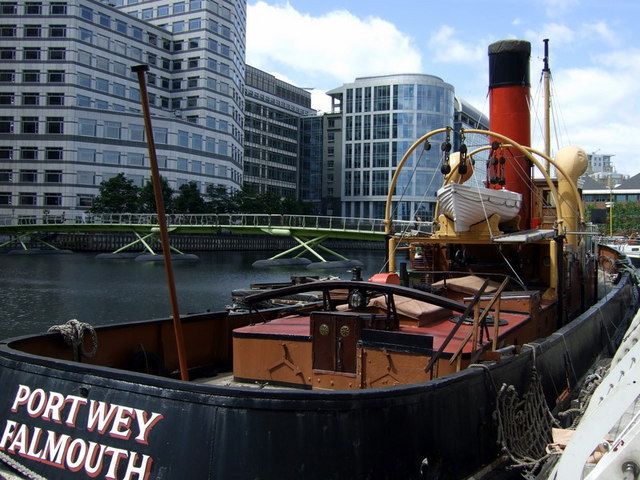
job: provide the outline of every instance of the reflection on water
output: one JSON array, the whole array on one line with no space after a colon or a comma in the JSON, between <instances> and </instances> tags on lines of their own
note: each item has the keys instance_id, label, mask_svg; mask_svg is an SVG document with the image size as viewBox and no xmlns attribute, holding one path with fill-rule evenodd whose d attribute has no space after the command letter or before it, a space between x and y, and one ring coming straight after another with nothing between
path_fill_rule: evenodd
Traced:
<instances>
[{"instance_id":1,"label":"reflection on water","mask_svg":"<svg viewBox=\"0 0 640 480\"><path fill-rule=\"evenodd\" d=\"M45 331L52 325L61 324L72 318L95 325L170 316L170 309L163 265L159 263L140 263L133 260L96 260L94 254L75 253L70 255L0 255L0 338ZM173 262L180 312L188 313L222 309L231 302L231 290L238 288L246 288L253 283L288 281L292 275L335 275L348 280L352 275L346 268L337 270L311 270L298 266L280 267L272 269L256 269L251 266L254 261L272 256L275 252L199 252L200 262ZM343 252L347 257L362 261L364 278L380 271L384 262L383 251L358 251Z\"/></svg>"}]
</instances>

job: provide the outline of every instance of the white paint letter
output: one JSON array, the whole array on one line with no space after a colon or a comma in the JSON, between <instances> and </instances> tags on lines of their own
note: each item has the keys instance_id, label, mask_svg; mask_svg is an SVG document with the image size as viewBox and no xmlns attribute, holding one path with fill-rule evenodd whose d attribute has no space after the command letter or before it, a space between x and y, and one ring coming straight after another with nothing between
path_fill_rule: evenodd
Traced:
<instances>
[{"instance_id":1,"label":"white paint letter","mask_svg":"<svg viewBox=\"0 0 640 480\"><path fill-rule=\"evenodd\" d=\"M112 420L114 414L115 414L117 407L116 405L111 405L107 414L106 410L107 404L101 401L97 402L94 400L90 400L90 409L87 421L87 429L90 431L94 431L97 425L99 433L103 434L106 430L108 425Z\"/></svg>"},{"instance_id":2,"label":"white paint letter","mask_svg":"<svg viewBox=\"0 0 640 480\"><path fill-rule=\"evenodd\" d=\"M152 467L153 459L149 456L143 454L141 464L137 467L134 465L139 455L139 454L135 452L131 452L128 463L127 468L123 480L131 480L133 475L137 475L137 478L144 480L148 478Z\"/></svg>"},{"instance_id":3,"label":"white paint letter","mask_svg":"<svg viewBox=\"0 0 640 480\"><path fill-rule=\"evenodd\" d=\"M25 405L30 395L31 391L29 387L25 385L19 385L14 402L11 409L12 412L17 412L17 407L20 405Z\"/></svg>"},{"instance_id":4,"label":"white paint letter","mask_svg":"<svg viewBox=\"0 0 640 480\"><path fill-rule=\"evenodd\" d=\"M135 414L139 429L139 434L135 438L136 441L143 444L148 444L148 437L154 425L164 418L162 414L152 412L151 417L147 420L147 411L139 409L135 409L136 415Z\"/></svg>"},{"instance_id":5,"label":"white paint letter","mask_svg":"<svg viewBox=\"0 0 640 480\"><path fill-rule=\"evenodd\" d=\"M63 395L59 393L50 391L48 401L42 416L42 419L47 420L52 420L57 423L61 423L61 412L65 404L65 399Z\"/></svg>"},{"instance_id":6,"label":"white paint letter","mask_svg":"<svg viewBox=\"0 0 640 480\"><path fill-rule=\"evenodd\" d=\"M130 427L132 420L133 409L129 407L121 406L117 406L117 409L110 432L110 435L113 437L125 439L129 439L131 432Z\"/></svg>"},{"instance_id":7,"label":"white paint letter","mask_svg":"<svg viewBox=\"0 0 640 480\"><path fill-rule=\"evenodd\" d=\"M2 436L0 440L0 449L4 451L7 441L12 440L16 429L17 424L15 421L7 420L6 422L5 429Z\"/></svg>"},{"instance_id":8,"label":"white paint letter","mask_svg":"<svg viewBox=\"0 0 640 480\"><path fill-rule=\"evenodd\" d=\"M70 395L68 395L65 400L65 403L71 403L71 407L68 414L67 418L65 421L66 425L73 427L75 427L75 425L80 405L85 405L87 402L87 400L81 397Z\"/></svg>"},{"instance_id":9,"label":"white paint letter","mask_svg":"<svg viewBox=\"0 0 640 480\"><path fill-rule=\"evenodd\" d=\"M126 450L113 447L108 447L105 449L105 453L112 454L112 458L105 478L109 480L112 480L116 478L117 469L120 459L128 457L128 451Z\"/></svg>"}]
</instances>

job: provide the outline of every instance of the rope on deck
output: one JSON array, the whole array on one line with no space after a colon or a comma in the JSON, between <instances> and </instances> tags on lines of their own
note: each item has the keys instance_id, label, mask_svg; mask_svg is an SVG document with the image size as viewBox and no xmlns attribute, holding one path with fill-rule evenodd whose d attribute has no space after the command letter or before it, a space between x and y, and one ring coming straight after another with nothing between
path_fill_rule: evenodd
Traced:
<instances>
[{"instance_id":1,"label":"rope on deck","mask_svg":"<svg viewBox=\"0 0 640 480\"><path fill-rule=\"evenodd\" d=\"M74 361L80 361L80 355L88 357L92 357L96 354L97 348L97 335L95 330L89 323L80 322L76 319L71 319L64 324L52 326L48 330L48 332L59 332L63 337L66 344L73 347ZM91 350L87 351L84 347L84 337L86 331L91 335L92 345Z\"/></svg>"}]
</instances>

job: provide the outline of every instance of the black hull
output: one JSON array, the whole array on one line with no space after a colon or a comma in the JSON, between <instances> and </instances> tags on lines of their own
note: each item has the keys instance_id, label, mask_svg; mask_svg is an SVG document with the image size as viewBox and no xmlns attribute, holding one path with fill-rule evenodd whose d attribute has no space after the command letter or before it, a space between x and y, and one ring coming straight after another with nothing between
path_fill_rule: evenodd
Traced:
<instances>
[{"instance_id":1,"label":"black hull","mask_svg":"<svg viewBox=\"0 0 640 480\"><path fill-rule=\"evenodd\" d=\"M287 479L374 479L461 478L494 459L499 453L493 415L497 387L506 382L521 391L527 387L532 365L532 349L487 368L473 368L427 383L392 388L337 392L226 388L178 381L30 355L11 349L8 341L0 345L0 460L15 462L48 479L94 478ZM569 379L574 383L585 373L602 350L612 349L638 307L637 289L625 275L608 297L555 334L534 344L536 365L548 400L553 401ZM101 406L116 413L104 425L89 429L89 412ZM154 412L163 416L144 429L139 424L152 421ZM428 462L424 477L420 472L424 459ZM81 452L95 454L81 462ZM60 449L53 452L54 439ZM55 411L62 413L56 422Z\"/></svg>"}]
</instances>

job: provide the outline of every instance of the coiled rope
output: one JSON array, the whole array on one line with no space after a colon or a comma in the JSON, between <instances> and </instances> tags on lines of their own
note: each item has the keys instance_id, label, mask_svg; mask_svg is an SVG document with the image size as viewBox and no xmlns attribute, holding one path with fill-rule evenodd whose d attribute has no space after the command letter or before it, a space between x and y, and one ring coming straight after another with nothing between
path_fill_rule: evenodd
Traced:
<instances>
[{"instance_id":1,"label":"coiled rope","mask_svg":"<svg viewBox=\"0 0 640 480\"><path fill-rule=\"evenodd\" d=\"M93 357L97 351L97 335L95 330L90 324L81 322L76 319L71 319L64 324L52 326L47 331L53 333L57 332L61 334L66 344L73 347L74 361L80 361L80 356ZM87 351L84 347L84 337L86 331L91 335L92 345L91 350Z\"/></svg>"}]
</instances>

